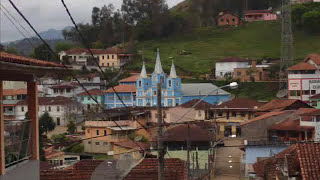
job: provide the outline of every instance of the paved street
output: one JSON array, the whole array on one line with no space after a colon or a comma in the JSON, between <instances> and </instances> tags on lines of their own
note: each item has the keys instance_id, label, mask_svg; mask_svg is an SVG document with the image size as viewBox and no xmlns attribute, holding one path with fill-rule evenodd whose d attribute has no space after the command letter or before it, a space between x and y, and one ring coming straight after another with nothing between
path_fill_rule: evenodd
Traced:
<instances>
[{"instance_id":1,"label":"paved street","mask_svg":"<svg viewBox=\"0 0 320 180\"><path fill-rule=\"evenodd\" d=\"M241 154L241 150L237 147L219 147L217 148L216 169L216 175L215 179L218 180L239 180L240 178L240 170ZM242 144L242 139L238 138L233 138L225 141L225 146L237 146Z\"/></svg>"}]
</instances>

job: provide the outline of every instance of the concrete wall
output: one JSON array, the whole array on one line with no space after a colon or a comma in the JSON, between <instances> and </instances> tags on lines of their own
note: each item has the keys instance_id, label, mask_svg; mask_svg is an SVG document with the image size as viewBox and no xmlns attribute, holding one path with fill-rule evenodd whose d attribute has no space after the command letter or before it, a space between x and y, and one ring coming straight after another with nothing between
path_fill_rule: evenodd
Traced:
<instances>
[{"instance_id":1,"label":"concrete wall","mask_svg":"<svg viewBox=\"0 0 320 180\"><path fill-rule=\"evenodd\" d=\"M8 168L7 167L5 176L0 176L0 180L40 180L40 161L30 160L29 161L23 162L18 165L19 166L14 166L10 168Z\"/></svg>"},{"instance_id":2,"label":"concrete wall","mask_svg":"<svg viewBox=\"0 0 320 180\"><path fill-rule=\"evenodd\" d=\"M240 18L237 16L227 13L223 15L218 18L218 25L221 26L227 25L236 26L240 24Z\"/></svg>"},{"instance_id":3,"label":"concrete wall","mask_svg":"<svg viewBox=\"0 0 320 180\"><path fill-rule=\"evenodd\" d=\"M224 74L229 73L231 73L231 77L232 77L234 69L237 68L244 68L248 67L248 62L217 62L216 65L216 78L224 78Z\"/></svg>"}]
</instances>

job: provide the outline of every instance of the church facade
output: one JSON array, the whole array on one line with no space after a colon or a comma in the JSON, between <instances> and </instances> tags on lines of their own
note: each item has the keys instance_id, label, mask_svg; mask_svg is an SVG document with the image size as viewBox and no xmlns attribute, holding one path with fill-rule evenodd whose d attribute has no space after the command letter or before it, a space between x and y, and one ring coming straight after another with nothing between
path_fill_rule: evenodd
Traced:
<instances>
[{"instance_id":1,"label":"church facade","mask_svg":"<svg viewBox=\"0 0 320 180\"><path fill-rule=\"evenodd\" d=\"M161 62L159 49L158 48L156 62L154 71L150 78L147 74L144 62L143 65L140 76L137 80L136 87L137 87L136 94L136 106L145 107L151 106L155 106L158 104L157 99L157 85L159 82L161 86L162 100L162 106L167 107L173 107L182 104L182 97L181 78L177 77L175 66L173 62L172 63L170 74L169 76L163 71Z\"/></svg>"}]
</instances>

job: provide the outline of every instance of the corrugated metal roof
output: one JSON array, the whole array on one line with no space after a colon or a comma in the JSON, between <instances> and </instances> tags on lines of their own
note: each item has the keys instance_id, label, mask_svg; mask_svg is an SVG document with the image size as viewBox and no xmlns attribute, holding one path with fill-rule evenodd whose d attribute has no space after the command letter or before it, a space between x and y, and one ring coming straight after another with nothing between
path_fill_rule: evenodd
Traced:
<instances>
[{"instance_id":1,"label":"corrugated metal roof","mask_svg":"<svg viewBox=\"0 0 320 180\"><path fill-rule=\"evenodd\" d=\"M212 93L210 95L227 95L231 94L226 91L221 89L218 89L218 87L210 83L192 83L190 84L182 84L182 92L183 96L194 96L205 95L203 96L210 94L208 93ZM214 91L213 93L210 92ZM219 90L216 90L217 89Z\"/></svg>"}]
</instances>

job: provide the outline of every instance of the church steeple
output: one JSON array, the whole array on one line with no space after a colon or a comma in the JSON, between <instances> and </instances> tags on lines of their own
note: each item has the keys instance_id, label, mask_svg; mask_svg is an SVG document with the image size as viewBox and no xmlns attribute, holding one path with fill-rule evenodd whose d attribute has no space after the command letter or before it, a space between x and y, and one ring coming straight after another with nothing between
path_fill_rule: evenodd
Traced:
<instances>
[{"instance_id":1,"label":"church steeple","mask_svg":"<svg viewBox=\"0 0 320 180\"><path fill-rule=\"evenodd\" d=\"M172 64L170 73L169 78L177 78L177 75L174 63L172 60Z\"/></svg>"},{"instance_id":2,"label":"church steeple","mask_svg":"<svg viewBox=\"0 0 320 180\"><path fill-rule=\"evenodd\" d=\"M162 68L160 57L160 51L158 47L157 51L157 55L155 68L153 74L159 74L164 73L163 69Z\"/></svg>"},{"instance_id":3,"label":"church steeple","mask_svg":"<svg viewBox=\"0 0 320 180\"><path fill-rule=\"evenodd\" d=\"M143 62L143 66L141 71L140 78L148 78L145 65L145 62Z\"/></svg>"}]
</instances>

